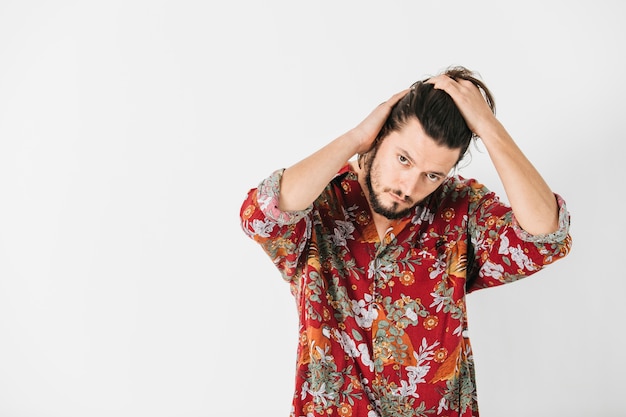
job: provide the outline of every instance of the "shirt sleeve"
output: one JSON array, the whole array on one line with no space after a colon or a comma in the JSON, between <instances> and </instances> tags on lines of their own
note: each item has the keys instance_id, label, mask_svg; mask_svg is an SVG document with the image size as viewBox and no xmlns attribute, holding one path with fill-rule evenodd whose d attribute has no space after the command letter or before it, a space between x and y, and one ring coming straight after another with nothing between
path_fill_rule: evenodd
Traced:
<instances>
[{"instance_id":1,"label":"shirt sleeve","mask_svg":"<svg viewBox=\"0 0 626 417\"><path fill-rule=\"evenodd\" d=\"M558 242L564 241L569 234L570 216L567 210L565 202L562 197L557 194L555 194L559 210L558 225L559 226L558 230L552 233L548 234L533 235L525 231L519 224L513 214L513 226L517 236L521 239L527 242L543 243Z\"/></svg>"},{"instance_id":2,"label":"shirt sleeve","mask_svg":"<svg viewBox=\"0 0 626 417\"><path fill-rule=\"evenodd\" d=\"M571 237L569 233L570 218L565 202L559 195L555 194L559 212L559 229L554 233L538 235L533 235L524 230L518 223L510 207L500 201L496 195L485 188L474 184L473 188L476 193L470 198L472 208L468 217L468 232L473 252L472 263L468 269L468 292L513 282L536 273L545 266L567 255L571 247Z\"/></svg>"},{"instance_id":3,"label":"shirt sleeve","mask_svg":"<svg viewBox=\"0 0 626 417\"><path fill-rule=\"evenodd\" d=\"M311 206L304 210L287 212L279 209L280 182L284 168L274 172L260 183L258 187L250 190L241 207L240 214L241 225L246 235L261 245L264 250L269 256L286 281L291 281L296 273L298 263L306 248L306 244L311 235L311 222L309 214L313 211Z\"/></svg>"}]
</instances>

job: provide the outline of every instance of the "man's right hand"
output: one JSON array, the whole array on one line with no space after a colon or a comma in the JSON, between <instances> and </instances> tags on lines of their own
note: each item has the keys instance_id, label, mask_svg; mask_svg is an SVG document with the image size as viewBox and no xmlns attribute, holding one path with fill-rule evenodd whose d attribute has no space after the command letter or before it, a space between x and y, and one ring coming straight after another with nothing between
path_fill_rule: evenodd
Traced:
<instances>
[{"instance_id":1,"label":"man's right hand","mask_svg":"<svg viewBox=\"0 0 626 417\"><path fill-rule=\"evenodd\" d=\"M377 106L367 117L354 128L352 129L352 133L360 140L360 144L357 153L362 154L368 152L371 148L375 139L389 116L394 105L405 96L410 89L405 89L393 95L386 101Z\"/></svg>"}]
</instances>

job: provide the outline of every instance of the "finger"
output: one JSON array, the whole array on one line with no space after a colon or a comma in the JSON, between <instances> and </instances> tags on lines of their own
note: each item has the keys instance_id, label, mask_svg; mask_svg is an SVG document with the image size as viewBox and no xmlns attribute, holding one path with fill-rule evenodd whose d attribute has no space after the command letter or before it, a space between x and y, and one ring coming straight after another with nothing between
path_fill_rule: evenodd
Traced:
<instances>
[{"instance_id":1,"label":"finger","mask_svg":"<svg viewBox=\"0 0 626 417\"><path fill-rule=\"evenodd\" d=\"M407 88L393 95L387 100L381 103L380 106L385 105L389 105L390 109L392 107L406 95L410 90L411 89Z\"/></svg>"},{"instance_id":2,"label":"finger","mask_svg":"<svg viewBox=\"0 0 626 417\"><path fill-rule=\"evenodd\" d=\"M425 83L433 84L433 88L443 90L449 93L455 88L458 87L458 82L452 78L444 74L437 75L439 76L432 77L425 81Z\"/></svg>"},{"instance_id":3,"label":"finger","mask_svg":"<svg viewBox=\"0 0 626 417\"><path fill-rule=\"evenodd\" d=\"M433 88L441 90L447 93L455 102L458 106L462 106L464 102L471 102L475 101L477 97L485 98L476 84L470 80L462 79L457 80L445 75L440 75L425 81L433 84Z\"/></svg>"},{"instance_id":4,"label":"finger","mask_svg":"<svg viewBox=\"0 0 626 417\"><path fill-rule=\"evenodd\" d=\"M390 99L389 101L395 102L394 103L394 104L405 96L410 90L410 87L399 92L394 94Z\"/></svg>"}]
</instances>

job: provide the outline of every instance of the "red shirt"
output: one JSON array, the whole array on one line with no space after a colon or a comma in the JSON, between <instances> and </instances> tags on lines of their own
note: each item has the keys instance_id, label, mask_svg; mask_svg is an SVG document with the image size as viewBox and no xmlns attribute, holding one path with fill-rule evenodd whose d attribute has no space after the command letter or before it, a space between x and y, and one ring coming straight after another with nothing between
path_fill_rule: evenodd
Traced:
<instances>
[{"instance_id":1,"label":"red shirt","mask_svg":"<svg viewBox=\"0 0 626 417\"><path fill-rule=\"evenodd\" d=\"M381 243L373 222L371 212L355 173L346 165L311 206L302 212L281 212L277 206L281 169L249 192L241 208L241 220L244 231L262 246L289 285L298 307L300 333L292 417L333 416L401 417L412 416L478 416L473 357L467 333L465 297L468 292L514 281L532 274L567 254L571 246L569 215L563 201L557 194L560 230L550 235L532 236L518 226L510 208L478 182L460 177L450 178L406 217L395 222Z\"/></svg>"}]
</instances>

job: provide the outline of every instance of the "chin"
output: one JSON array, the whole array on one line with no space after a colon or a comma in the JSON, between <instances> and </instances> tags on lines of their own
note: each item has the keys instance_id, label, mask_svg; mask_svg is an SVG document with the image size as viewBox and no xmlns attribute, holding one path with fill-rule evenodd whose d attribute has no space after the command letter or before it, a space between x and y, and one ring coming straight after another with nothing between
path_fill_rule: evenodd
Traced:
<instances>
[{"instance_id":1,"label":"chin","mask_svg":"<svg viewBox=\"0 0 626 417\"><path fill-rule=\"evenodd\" d=\"M399 208L397 204L391 206L393 207L373 207L374 211L379 214L390 220L395 220L403 218L410 214L412 207L407 207L403 209Z\"/></svg>"}]
</instances>

